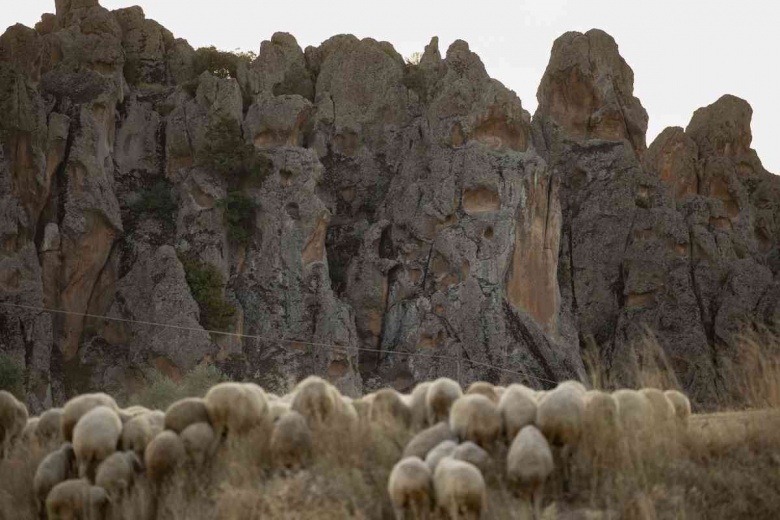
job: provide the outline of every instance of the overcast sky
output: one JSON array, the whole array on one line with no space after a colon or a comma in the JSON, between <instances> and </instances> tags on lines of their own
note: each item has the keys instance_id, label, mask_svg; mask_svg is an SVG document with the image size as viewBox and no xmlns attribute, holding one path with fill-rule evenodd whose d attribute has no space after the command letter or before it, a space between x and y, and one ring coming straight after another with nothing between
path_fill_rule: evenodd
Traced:
<instances>
[{"instance_id":1,"label":"overcast sky","mask_svg":"<svg viewBox=\"0 0 780 520\"><path fill-rule=\"evenodd\" d=\"M644 3L633 0L520 0L438 1L298 0L294 2L268 2L240 0L195 1L191 0L101 0L102 6L112 9L141 4L148 17L156 20L195 47L213 45L228 50L258 50L260 43L278 30L293 33L302 47L317 44L335 34L346 33L390 41L404 57L423 49L433 35L439 36L442 55L454 39L465 39L481 57L491 75L515 91L532 114L536 107L536 90L547 63L554 38L569 30L584 31L597 26L615 37L622 55L635 72L635 92L649 113L648 145L665 126L686 126L695 108L708 105L727 92L745 99L753 106L753 144L767 169L780 174L780 144L776 127L780 119L777 62L780 49L780 1L747 0L740 2L717 0L656 0ZM54 12L54 0L1 0L0 28L19 22L33 26L43 12Z\"/></svg>"}]
</instances>

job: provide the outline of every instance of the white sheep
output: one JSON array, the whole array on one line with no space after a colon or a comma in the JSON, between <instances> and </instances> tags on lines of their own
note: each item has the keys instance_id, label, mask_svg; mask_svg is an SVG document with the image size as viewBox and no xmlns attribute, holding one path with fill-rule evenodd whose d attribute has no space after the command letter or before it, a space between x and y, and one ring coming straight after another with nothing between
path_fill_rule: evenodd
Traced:
<instances>
[{"instance_id":1,"label":"white sheep","mask_svg":"<svg viewBox=\"0 0 780 520\"><path fill-rule=\"evenodd\" d=\"M488 452L476 444L470 441L467 441L458 445L451 453L452 458L473 464L476 467L485 475L492 471L494 468L493 460Z\"/></svg>"},{"instance_id":2,"label":"white sheep","mask_svg":"<svg viewBox=\"0 0 780 520\"><path fill-rule=\"evenodd\" d=\"M348 410L337 389L323 379L316 376L310 376L299 383L296 387L291 404L291 409L301 414L311 426L320 425L331 425L347 417L352 420L352 415Z\"/></svg>"},{"instance_id":3,"label":"white sheep","mask_svg":"<svg viewBox=\"0 0 780 520\"><path fill-rule=\"evenodd\" d=\"M598 390L587 391L584 397L585 406L583 418L583 434L586 444L592 452L597 453L601 456L605 454L603 450L614 450L614 444L619 431L619 417L617 403L612 395Z\"/></svg>"},{"instance_id":4,"label":"white sheep","mask_svg":"<svg viewBox=\"0 0 780 520\"><path fill-rule=\"evenodd\" d=\"M428 518L431 510L432 502L431 496L432 484L432 477L428 466L418 457L406 457L394 465L388 480L388 492L393 508L396 520L422 520Z\"/></svg>"},{"instance_id":5,"label":"white sheep","mask_svg":"<svg viewBox=\"0 0 780 520\"><path fill-rule=\"evenodd\" d=\"M270 419L268 411L268 403L262 390L256 385L237 383L221 383L212 387L205 396L205 401L209 419L218 438L223 437L226 433L239 436L244 435L255 429L270 429Z\"/></svg>"},{"instance_id":6,"label":"white sheep","mask_svg":"<svg viewBox=\"0 0 780 520\"><path fill-rule=\"evenodd\" d=\"M503 428L507 443L511 443L519 431L525 426L531 424L535 424L537 411L537 404L535 400L533 391L522 385L518 385L512 384L503 393L498 403L498 407L503 423Z\"/></svg>"},{"instance_id":7,"label":"white sheep","mask_svg":"<svg viewBox=\"0 0 780 520\"><path fill-rule=\"evenodd\" d=\"M456 441L457 437L452 431L447 422L442 421L416 434L407 444L403 452L403 457L407 457L416 456L424 460L429 452L431 450L442 442L449 440Z\"/></svg>"},{"instance_id":8,"label":"white sheep","mask_svg":"<svg viewBox=\"0 0 780 520\"><path fill-rule=\"evenodd\" d=\"M466 462L447 457L439 462L433 477L436 501L440 509L446 512L451 519L481 519L486 508L486 486L483 476L475 466Z\"/></svg>"},{"instance_id":9,"label":"white sheep","mask_svg":"<svg viewBox=\"0 0 780 520\"><path fill-rule=\"evenodd\" d=\"M583 392L573 385L560 385L554 390L549 392L538 405L536 419L537 425L549 442L555 445L572 447L576 445L581 435L584 410Z\"/></svg>"},{"instance_id":10,"label":"white sheep","mask_svg":"<svg viewBox=\"0 0 780 520\"><path fill-rule=\"evenodd\" d=\"M46 500L46 509L49 520L69 520L82 519L87 520L104 518L104 513L108 500L107 493L101 487L91 485L87 479L70 479L56 485L49 494Z\"/></svg>"},{"instance_id":11,"label":"white sheep","mask_svg":"<svg viewBox=\"0 0 780 520\"><path fill-rule=\"evenodd\" d=\"M456 442L451 440L446 440L441 443L429 451L425 458L425 462L432 474L434 473L438 463L446 457L450 456L457 446L458 446Z\"/></svg>"},{"instance_id":12,"label":"white sheep","mask_svg":"<svg viewBox=\"0 0 780 520\"><path fill-rule=\"evenodd\" d=\"M76 462L75 453L73 447L70 443L64 443L59 449L47 455L39 464L36 470L33 480L33 490L39 507L39 511L43 511L45 507L46 498L51 490L58 484L76 476Z\"/></svg>"},{"instance_id":13,"label":"white sheep","mask_svg":"<svg viewBox=\"0 0 780 520\"><path fill-rule=\"evenodd\" d=\"M85 414L77 423L73 431L73 445L78 465L79 475L82 478L94 479L94 473L99 463L115 452L122 432L122 423L117 413L112 409L106 406L98 406Z\"/></svg>"},{"instance_id":14,"label":"white sheep","mask_svg":"<svg viewBox=\"0 0 780 520\"><path fill-rule=\"evenodd\" d=\"M125 497L131 488L135 480L136 476L142 469L142 463L134 451L128 451L124 452L115 452L100 463L98 467L95 478L95 484L105 490L112 502L120 500Z\"/></svg>"},{"instance_id":15,"label":"white sheep","mask_svg":"<svg viewBox=\"0 0 780 520\"><path fill-rule=\"evenodd\" d=\"M449 417L450 409L455 401L463 395L462 390L458 383L448 378L439 378L431 383L426 394L426 403L428 422L431 426L441 421L447 421Z\"/></svg>"},{"instance_id":16,"label":"white sheep","mask_svg":"<svg viewBox=\"0 0 780 520\"><path fill-rule=\"evenodd\" d=\"M215 444L216 437L213 428L206 422L198 422L188 426L181 432L180 437L187 455L189 459L194 463L196 467L202 467L206 462Z\"/></svg>"},{"instance_id":17,"label":"white sheep","mask_svg":"<svg viewBox=\"0 0 780 520\"><path fill-rule=\"evenodd\" d=\"M668 390L664 392L666 396L672 404L675 410L675 414L677 419L680 424L685 424L691 415L691 403L687 396L676 390Z\"/></svg>"},{"instance_id":18,"label":"white sheep","mask_svg":"<svg viewBox=\"0 0 780 520\"><path fill-rule=\"evenodd\" d=\"M65 441L72 442L73 438L73 431L80 418L97 406L106 406L118 413L119 409L114 399L109 395L102 393L91 393L77 396L69 400L64 406L61 420L62 436Z\"/></svg>"},{"instance_id":19,"label":"white sheep","mask_svg":"<svg viewBox=\"0 0 780 520\"><path fill-rule=\"evenodd\" d=\"M475 394L479 394L483 395L492 401L494 404L498 404L499 401L499 397L496 391L496 388L492 384L482 381L478 381L471 384L467 389L465 393L466 395Z\"/></svg>"},{"instance_id":20,"label":"white sheep","mask_svg":"<svg viewBox=\"0 0 780 520\"><path fill-rule=\"evenodd\" d=\"M410 409L398 392L392 389L386 388L378 391L370 404L369 415L369 420L387 425L391 424L405 429L410 427L412 418L412 414Z\"/></svg>"},{"instance_id":21,"label":"white sheep","mask_svg":"<svg viewBox=\"0 0 780 520\"><path fill-rule=\"evenodd\" d=\"M136 416L124 424L120 441L120 446L122 450L131 450L135 452L138 457L142 459L146 447L156 435L163 430L163 425L161 420L155 420L155 414L152 412Z\"/></svg>"},{"instance_id":22,"label":"white sheep","mask_svg":"<svg viewBox=\"0 0 780 520\"><path fill-rule=\"evenodd\" d=\"M284 414L288 413L291 409L290 405L280 400L277 400L269 403L269 412L270 418L273 423L277 422Z\"/></svg>"},{"instance_id":23,"label":"white sheep","mask_svg":"<svg viewBox=\"0 0 780 520\"><path fill-rule=\"evenodd\" d=\"M312 435L310 427L303 416L295 411L290 411L279 419L274 426L270 443L273 462L276 468L296 470L305 467L311 458L312 446Z\"/></svg>"},{"instance_id":24,"label":"white sheep","mask_svg":"<svg viewBox=\"0 0 780 520\"><path fill-rule=\"evenodd\" d=\"M617 404L618 415L625 434L635 436L639 433L646 431L652 424L654 411L651 403L646 396L636 390L626 389L621 389L616 391L612 394Z\"/></svg>"},{"instance_id":25,"label":"white sheep","mask_svg":"<svg viewBox=\"0 0 780 520\"><path fill-rule=\"evenodd\" d=\"M588 391L584 384L579 381L573 380L567 380L558 384L556 388L570 388L582 394L584 394Z\"/></svg>"},{"instance_id":26,"label":"white sheep","mask_svg":"<svg viewBox=\"0 0 780 520\"><path fill-rule=\"evenodd\" d=\"M656 425L662 427L667 427L673 424L676 415L676 411L673 404L661 390L654 388L643 388L639 392L646 397L650 403L653 409L653 420Z\"/></svg>"},{"instance_id":27,"label":"white sheep","mask_svg":"<svg viewBox=\"0 0 780 520\"><path fill-rule=\"evenodd\" d=\"M28 412L24 404L19 401L10 393L0 389L0 459L2 459L9 449L17 437L21 435L27 423L28 416Z\"/></svg>"},{"instance_id":28,"label":"white sheep","mask_svg":"<svg viewBox=\"0 0 780 520\"><path fill-rule=\"evenodd\" d=\"M411 412L411 427L413 431L418 431L426 427L427 423L427 407L426 403L428 390L431 384L430 382L424 382L416 385L411 394L404 396L405 401Z\"/></svg>"},{"instance_id":29,"label":"white sheep","mask_svg":"<svg viewBox=\"0 0 780 520\"><path fill-rule=\"evenodd\" d=\"M62 426L63 408L52 408L42 413L35 432L36 437L40 446L59 445L62 439Z\"/></svg>"},{"instance_id":30,"label":"white sheep","mask_svg":"<svg viewBox=\"0 0 780 520\"><path fill-rule=\"evenodd\" d=\"M169 406L165 413L165 428L180 433L191 424L202 422L209 422L209 416L205 401L200 398L191 397L178 400Z\"/></svg>"},{"instance_id":31,"label":"white sheep","mask_svg":"<svg viewBox=\"0 0 780 520\"><path fill-rule=\"evenodd\" d=\"M160 485L163 481L163 479L180 467L186 461L186 451L183 443L180 437L176 433L169 430L165 430L157 435L147 446L144 455L144 462L147 476L151 482Z\"/></svg>"},{"instance_id":32,"label":"white sheep","mask_svg":"<svg viewBox=\"0 0 780 520\"><path fill-rule=\"evenodd\" d=\"M37 442L37 438L35 434L38 424L40 420L38 417L31 417L33 418L28 418L26 424L21 433L20 440L26 447L30 448L33 442Z\"/></svg>"},{"instance_id":33,"label":"white sheep","mask_svg":"<svg viewBox=\"0 0 780 520\"><path fill-rule=\"evenodd\" d=\"M519 432L511 444L507 457L507 476L510 481L517 485L522 496L533 503L534 518L541 519L541 502L544 483L553 471L554 467L553 455L547 440L539 429L532 425L527 425Z\"/></svg>"},{"instance_id":34,"label":"white sheep","mask_svg":"<svg viewBox=\"0 0 780 520\"><path fill-rule=\"evenodd\" d=\"M502 425L501 415L496 405L488 398L481 394L470 394L458 398L453 404L450 411L449 421L450 427L461 441L472 441L490 452L501 435Z\"/></svg>"}]
</instances>

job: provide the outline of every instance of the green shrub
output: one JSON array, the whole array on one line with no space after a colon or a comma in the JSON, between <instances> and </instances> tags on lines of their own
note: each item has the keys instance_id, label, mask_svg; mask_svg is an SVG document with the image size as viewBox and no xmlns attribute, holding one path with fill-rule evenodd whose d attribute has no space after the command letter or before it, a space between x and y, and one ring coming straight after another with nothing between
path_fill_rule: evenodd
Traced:
<instances>
[{"instance_id":1,"label":"green shrub","mask_svg":"<svg viewBox=\"0 0 780 520\"><path fill-rule=\"evenodd\" d=\"M4 390L13 394L20 399L24 397L24 370L21 364L8 354L0 353L0 390Z\"/></svg>"},{"instance_id":2,"label":"green shrub","mask_svg":"<svg viewBox=\"0 0 780 520\"><path fill-rule=\"evenodd\" d=\"M166 180L160 180L150 187L143 190L140 195L139 199L131 205L131 209L138 213L150 213L163 221L174 222L178 206L174 198L171 185Z\"/></svg>"},{"instance_id":3,"label":"green shrub","mask_svg":"<svg viewBox=\"0 0 780 520\"><path fill-rule=\"evenodd\" d=\"M206 134L206 143L199 151L197 158L198 164L213 169L230 180L245 178L250 178L261 181L272 172L273 164L269 158L258 152L253 145L244 141L239 123L233 119L221 118L209 125Z\"/></svg>"},{"instance_id":4,"label":"green shrub","mask_svg":"<svg viewBox=\"0 0 780 520\"><path fill-rule=\"evenodd\" d=\"M224 211L224 220L228 230L228 237L232 240L244 245L248 243L250 236L250 230L253 224L253 216L256 205L250 198L237 191L231 191L226 198L218 200L216 205Z\"/></svg>"},{"instance_id":5,"label":"green shrub","mask_svg":"<svg viewBox=\"0 0 780 520\"><path fill-rule=\"evenodd\" d=\"M148 375L149 380L146 386L139 392L130 396L130 404L144 406L151 409L165 410L169 405L178 400L188 397L202 397L212 386L227 380L226 376L213 365L201 364L183 376L181 381L177 383L156 369L151 371Z\"/></svg>"},{"instance_id":6,"label":"green shrub","mask_svg":"<svg viewBox=\"0 0 780 520\"><path fill-rule=\"evenodd\" d=\"M236 78L238 66L241 62L250 63L256 58L256 54L252 52L244 52L236 51L232 52L219 50L213 46L197 49L194 64L196 75L200 75L205 71L207 71L215 76L223 79L230 78Z\"/></svg>"},{"instance_id":7,"label":"green shrub","mask_svg":"<svg viewBox=\"0 0 780 520\"><path fill-rule=\"evenodd\" d=\"M209 330L225 330L231 325L236 309L234 305L224 299L224 279L222 273L213 265L192 259L185 259L182 261L185 271L186 279L193 297L200 307L200 322L203 327Z\"/></svg>"},{"instance_id":8,"label":"green shrub","mask_svg":"<svg viewBox=\"0 0 780 520\"><path fill-rule=\"evenodd\" d=\"M425 72L419 65L407 60L404 75L402 81L403 85L408 89L413 91L417 94L421 101L426 102L428 97L428 87Z\"/></svg>"}]
</instances>

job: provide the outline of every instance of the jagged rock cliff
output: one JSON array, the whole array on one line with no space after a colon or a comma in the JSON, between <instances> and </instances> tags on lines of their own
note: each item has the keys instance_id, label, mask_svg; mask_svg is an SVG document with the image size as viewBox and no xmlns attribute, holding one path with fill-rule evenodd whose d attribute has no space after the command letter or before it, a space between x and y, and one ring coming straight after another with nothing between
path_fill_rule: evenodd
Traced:
<instances>
[{"instance_id":1,"label":"jagged rock cliff","mask_svg":"<svg viewBox=\"0 0 780 520\"><path fill-rule=\"evenodd\" d=\"M633 73L604 32L568 33L557 40L538 93L539 107L533 119L513 92L491 77L464 41L455 41L442 56L434 37L417 65L407 64L389 43L340 35L303 51L291 35L279 33L263 43L255 60L226 71L202 71L196 51L134 7L111 12L92 0L56 0L56 15L45 14L35 28L11 26L0 39L0 304L0 331L0 349L25 366L28 405L37 410L78 391L101 388L122 397L141 385L150 366L176 379L202 361L216 363L235 378L253 378L272 390L313 372L326 376L349 394L388 383L404 389L417 380L459 374L463 382L520 380L538 386L554 380L586 377L582 348L593 343L614 381L631 383L643 353L637 349L649 329L659 341L681 383L702 404L728 394L728 369L737 347L735 334L745 321L771 322L779 316L780 185L750 149L750 106L728 95L695 113L687 129L667 128L648 149L645 140L648 116L633 92ZM244 338L206 333L213 328L244 334ZM164 328L139 322L167 323L179 328ZM56 315L31 308L61 309Z\"/></svg>"}]
</instances>

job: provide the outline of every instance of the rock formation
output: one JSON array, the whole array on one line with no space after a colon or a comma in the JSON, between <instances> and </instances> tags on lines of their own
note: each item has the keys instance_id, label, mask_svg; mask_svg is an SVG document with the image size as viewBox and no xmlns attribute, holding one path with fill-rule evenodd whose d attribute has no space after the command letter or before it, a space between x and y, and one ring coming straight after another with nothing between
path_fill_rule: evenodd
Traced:
<instances>
[{"instance_id":1,"label":"rock formation","mask_svg":"<svg viewBox=\"0 0 780 520\"><path fill-rule=\"evenodd\" d=\"M482 62L463 40L452 43L443 57L434 37L418 64L407 64L389 43L341 35L302 50L292 35L278 33L262 44L257 59L216 66L135 7L108 12L95 0L56 0L56 14L45 14L34 29L13 25L0 38L0 305L0 349L25 367L27 401L34 411L77 392L101 388L121 397L140 387L152 366L175 380L201 362L216 363L232 377L250 379L280 391L307 374L320 373L351 394L388 384L404 390L420 380L444 376L546 386L560 379L587 378L582 349L593 344L615 382L631 384L646 353L639 348L650 331L657 339L681 384L702 404L727 394L728 366L735 361L739 328L745 320L768 323L780 316L778 243L780 186L750 147L750 106L731 95L695 112L687 129L669 128L646 147L647 114L633 92L633 74L611 37L598 30L559 37L538 91L539 107L533 121L516 94L488 75Z\"/></svg>"}]
</instances>

